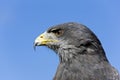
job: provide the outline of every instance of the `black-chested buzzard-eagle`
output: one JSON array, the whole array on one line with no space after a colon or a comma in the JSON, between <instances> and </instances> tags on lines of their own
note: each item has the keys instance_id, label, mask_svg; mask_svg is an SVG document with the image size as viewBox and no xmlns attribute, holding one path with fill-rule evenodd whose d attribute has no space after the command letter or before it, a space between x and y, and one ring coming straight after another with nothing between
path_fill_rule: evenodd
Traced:
<instances>
[{"instance_id":1,"label":"black-chested buzzard-eagle","mask_svg":"<svg viewBox=\"0 0 120 80\"><path fill-rule=\"evenodd\" d=\"M104 50L100 42L94 33L84 25L73 22L69 22L69 23L60 24L55 26L53 26L46 31L35 39L34 47L35 46L46 46L53 50L58 54L60 59L60 63L57 69L57 71L53 80L120 80L119 74L117 70L113 67L111 65L106 57Z\"/></svg>"}]
</instances>

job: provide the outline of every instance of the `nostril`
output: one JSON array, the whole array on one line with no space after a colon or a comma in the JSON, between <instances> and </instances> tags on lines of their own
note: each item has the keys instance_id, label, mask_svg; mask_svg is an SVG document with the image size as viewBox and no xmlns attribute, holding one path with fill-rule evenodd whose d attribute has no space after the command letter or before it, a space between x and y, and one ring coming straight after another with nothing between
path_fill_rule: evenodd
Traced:
<instances>
[{"instance_id":1,"label":"nostril","mask_svg":"<svg viewBox=\"0 0 120 80\"><path fill-rule=\"evenodd\" d=\"M43 36L40 36L40 38L43 38Z\"/></svg>"}]
</instances>

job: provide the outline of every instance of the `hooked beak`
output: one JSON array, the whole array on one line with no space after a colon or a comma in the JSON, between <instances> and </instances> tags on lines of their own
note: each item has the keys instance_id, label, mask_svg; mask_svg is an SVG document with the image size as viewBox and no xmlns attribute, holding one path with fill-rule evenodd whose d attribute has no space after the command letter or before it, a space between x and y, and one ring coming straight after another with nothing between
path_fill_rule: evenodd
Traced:
<instances>
[{"instance_id":1,"label":"hooked beak","mask_svg":"<svg viewBox=\"0 0 120 80\"><path fill-rule=\"evenodd\" d=\"M39 44L34 42L33 48L35 49L33 50L36 50L36 46Z\"/></svg>"},{"instance_id":2,"label":"hooked beak","mask_svg":"<svg viewBox=\"0 0 120 80\"><path fill-rule=\"evenodd\" d=\"M35 39L34 46L34 51L36 48L36 46L45 46L49 44L55 42L59 42L57 41L59 40L55 39L55 35L45 32L43 33Z\"/></svg>"}]
</instances>

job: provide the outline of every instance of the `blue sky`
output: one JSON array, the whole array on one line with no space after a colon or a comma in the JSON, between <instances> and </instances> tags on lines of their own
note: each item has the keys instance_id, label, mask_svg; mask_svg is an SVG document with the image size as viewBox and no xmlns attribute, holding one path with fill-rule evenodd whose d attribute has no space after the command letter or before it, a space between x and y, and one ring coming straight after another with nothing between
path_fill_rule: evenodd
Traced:
<instances>
[{"instance_id":1,"label":"blue sky","mask_svg":"<svg viewBox=\"0 0 120 80\"><path fill-rule=\"evenodd\" d=\"M39 34L43 32L49 27L53 25L72 21L81 23L87 26L93 31L94 31L102 43L103 46L106 52L106 54L111 64L115 67L120 71L120 41L120 9L120 0L67 0L33 0L0 0L0 53L0 80L52 80L59 62L59 59L57 55L51 50L45 47L38 47L36 51L33 50L33 43L35 39Z\"/></svg>"}]
</instances>

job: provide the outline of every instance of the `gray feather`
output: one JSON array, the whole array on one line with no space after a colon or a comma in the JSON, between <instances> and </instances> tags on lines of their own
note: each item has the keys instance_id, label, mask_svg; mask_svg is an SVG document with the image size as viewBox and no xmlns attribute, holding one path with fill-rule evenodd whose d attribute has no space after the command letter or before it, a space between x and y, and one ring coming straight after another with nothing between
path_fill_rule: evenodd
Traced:
<instances>
[{"instance_id":1,"label":"gray feather","mask_svg":"<svg viewBox=\"0 0 120 80\"><path fill-rule=\"evenodd\" d=\"M72 22L68 23L66 23L54 26L48 29L48 33L49 32L54 29L60 29L64 30L64 34L58 37L58 38L60 42L57 44L52 45L48 45L48 47L52 49L59 55L60 59L60 63L57 69L56 76L55 74L54 80L120 80L119 74L117 70L113 67L111 65L107 59L103 48L100 42L94 33L89 29L85 26L84 25Z\"/></svg>"}]
</instances>

